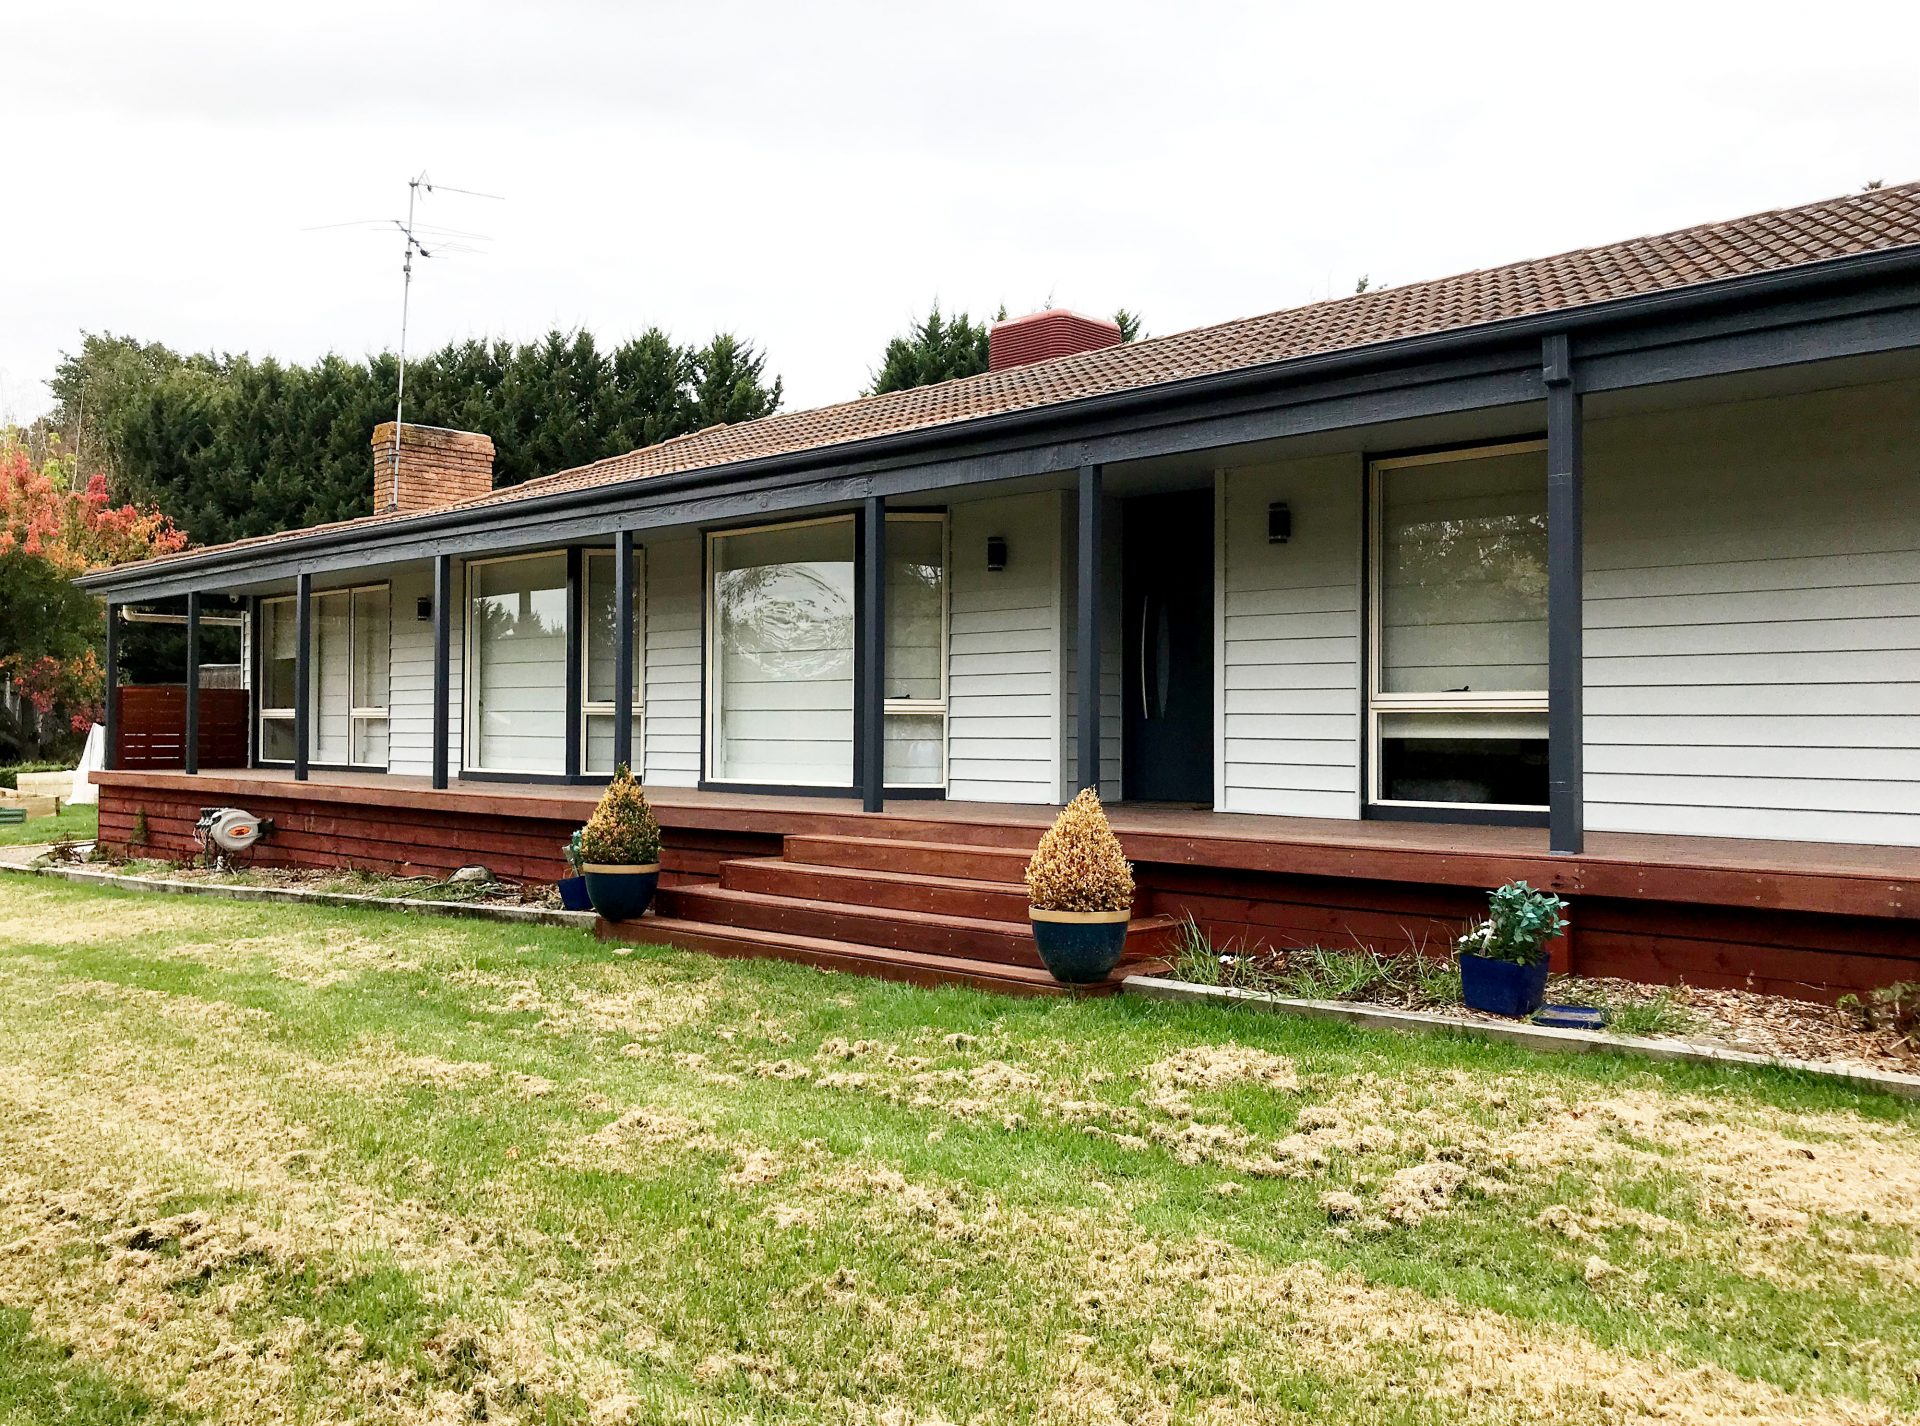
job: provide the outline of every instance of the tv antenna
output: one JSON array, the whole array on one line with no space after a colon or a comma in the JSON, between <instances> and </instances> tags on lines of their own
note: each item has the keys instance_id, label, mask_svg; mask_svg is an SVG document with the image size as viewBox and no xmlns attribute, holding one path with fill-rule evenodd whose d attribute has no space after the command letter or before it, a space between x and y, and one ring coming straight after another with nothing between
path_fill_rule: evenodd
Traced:
<instances>
[{"instance_id":1,"label":"tv antenna","mask_svg":"<svg viewBox=\"0 0 1920 1426\"><path fill-rule=\"evenodd\" d=\"M433 183L425 169L408 181L409 195L406 221L390 220L404 235L403 300L398 361L398 377L395 420L389 454L390 492L388 510L397 510L399 502L400 437L403 419L407 336L414 257L432 258L436 253L462 250L456 247L443 247L439 236L478 238L482 236L449 229L430 229L416 222L416 209L423 192L430 194L437 191L503 202L502 196ZM432 250L422 240L423 233L434 239Z\"/></svg>"}]
</instances>

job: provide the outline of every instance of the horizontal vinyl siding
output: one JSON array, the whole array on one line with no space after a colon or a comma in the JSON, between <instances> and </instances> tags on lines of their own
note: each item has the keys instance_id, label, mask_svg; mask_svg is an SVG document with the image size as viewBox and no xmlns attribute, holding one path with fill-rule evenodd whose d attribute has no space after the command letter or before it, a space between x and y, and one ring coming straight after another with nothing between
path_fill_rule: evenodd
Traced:
<instances>
[{"instance_id":1,"label":"horizontal vinyl siding","mask_svg":"<svg viewBox=\"0 0 1920 1426\"><path fill-rule=\"evenodd\" d=\"M432 598L432 568L423 566L406 568L392 575L392 623L389 704L389 769L395 773L428 777L432 770L434 620L417 618L418 600ZM456 565L454 573L455 605L452 611L452 644L450 658L449 769L458 770L460 763L461 712L464 702L461 681L461 658L464 647L462 609L457 592L464 587L462 570Z\"/></svg>"},{"instance_id":2,"label":"horizontal vinyl siding","mask_svg":"<svg viewBox=\"0 0 1920 1426\"><path fill-rule=\"evenodd\" d=\"M1061 531L1064 501L1057 491L956 504L951 509L951 612L949 661L948 796L954 800L1044 804L1056 801L1061 783ZM993 574L985 570L985 541L996 534L1008 541L1007 569Z\"/></svg>"},{"instance_id":3,"label":"horizontal vinyl siding","mask_svg":"<svg viewBox=\"0 0 1920 1426\"><path fill-rule=\"evenodd\" d=\"M643 782L656 786L696 786L701 776L702 640L702 546L698 536L647 542L646 551L646 613L644 654L646 703L643 730Z\"/></svg>"},{"instance_id":4,"label":"horizontal vinyl siding","mask_svg":"<svg viewBox=\"0 0 1920 1426\"><path fill-rule=\"evenodd\" d=\"M1903 382L1588 423L1586 788L1588 826L1598 829L1920 845L1920 445L1920 383Z\"/></svg>"},{"instance_id":5,"label":"horizontal vinyl siding","mask_svg":"<svg viewBox=\"0 0 1920 1426\"><path fill-rule=\"evenodd\" d=\"M1360 546L1362 470L1358 456L1342 455L1228 470L1221 478L1218 495L1223 511L1218 724L1222 733L1218 803L1221 810L1345 818L1359 817L1361 658ZM1266 507L1284 500L1292 511L1294 535L1286 545L1270 545L1266 537Z\"/></svg>"}]
</instances>

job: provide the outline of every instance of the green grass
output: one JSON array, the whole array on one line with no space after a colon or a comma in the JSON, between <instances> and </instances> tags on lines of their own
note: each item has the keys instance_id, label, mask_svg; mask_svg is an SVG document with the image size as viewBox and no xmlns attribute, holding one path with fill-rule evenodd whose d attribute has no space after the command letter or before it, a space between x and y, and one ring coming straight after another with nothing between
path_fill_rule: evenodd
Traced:
<instances>
[{"instance_id":1,"label":"green grass","mask_svg":"<svg viewBox=\"0 0 1920 1426\"><path fill-rule=\"evenodd\" d=\"M0 876L0 1310L0 1422L186 1420L964 1422L1334 1420L1376 1423L1676 1419L1711 1401L1727 1420L1834 1420L1919 1410L1920 1108L1784 1072L1533 1056L1513 1047L1138 1000L1016 1001L640 948L622 954L579 933L329 909L164 897Z\"/></svg>"},{"instance_id":2,"label":"green grass","mask_svg":"<svg viewBox=\"0 0 1920 1426\"><path fill-rule=\"evenodd\" d=\"M63 807L55 816L30 817L21 824L0 826L0 846L35 845L66 840L91 840L97 833L97 807L93 805L71 805Z\"/></svg>"},{"instance_id":3,"label":"green grass","mask_svg":"<svg viewBox=\"0 0 1920 1426\"><path fill-rule=\"evenodd\" d=\"M1248 952L1238 947L1216 948L1191 916L1181 928L1173 957L1173 974L1180 979L1199 984L1221 985L1299 999L1377 1002L1413 1008L1437 1008L1460 1005L1461 993L1458 965L1447 955L1429 955L1411 951L1391 955L1368 948L1297 947L1283 952Z\"/></svg>"},{"instance_id":4,"label":"green grass","mask_svg":"<svg viewBox=\"0 0 1920 1426\"><path fill-rule=\"evenodd\" d=\"M1642 1000L1619 1002L1608 1007L1608 1027L1618 1033L1632 1036L1683 1035L1696 1028L1696 1019L1671 989L1663 989Z\"/></svg>"}]
</instances>

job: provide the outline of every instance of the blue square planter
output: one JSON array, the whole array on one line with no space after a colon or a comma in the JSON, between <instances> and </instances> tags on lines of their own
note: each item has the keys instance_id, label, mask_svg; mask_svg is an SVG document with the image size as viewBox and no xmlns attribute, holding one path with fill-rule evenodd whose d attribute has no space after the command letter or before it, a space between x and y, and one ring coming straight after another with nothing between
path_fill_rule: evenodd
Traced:
<instances>
[{"instance_id":1,"label":"blue square planter","mask_svg":"<svg viewBox=\"0 0 1920 1426\"><path fill-rule=\"evenodd\" d=\"M570 911L590 911L592 907L584 874L563 878L556 883L556 889L560 897L563 908Z\"/></svg>"},{"instance_id":2,"label":"blue square planter","mask_svg":"<svg viewBox=\"0 0 1920 1426\"><path fill-rule=\"evenodd\" d=\"M1530 966L1463 953L1459 956L1463 1001L1470 1008L1511 1018L1523 1018L1532 1014L1543 1005L1549 970L1545 957Z\"/></svg>"}]
</instances>

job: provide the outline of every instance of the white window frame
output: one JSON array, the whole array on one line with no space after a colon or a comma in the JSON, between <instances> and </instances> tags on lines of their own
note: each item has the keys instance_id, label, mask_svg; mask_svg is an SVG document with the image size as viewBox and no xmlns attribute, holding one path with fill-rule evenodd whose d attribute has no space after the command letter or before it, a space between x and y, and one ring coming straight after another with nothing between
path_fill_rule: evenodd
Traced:
<instances>
[{"instance_id":1,"label":"white window frame","mask_svg":"<svg viewBox=\"0 0 1920 1426\"><path fill-rule=\"evenodd\" d=\"M1367 700L1368 804L1379 807L1533 813L1547 811L1547 804L1479 803L1390 799L1383 796L1381 741L1381 715L1438 713L1547 713L1548 690L1488 691L1477 693L1392 693L1382 691L1382 671L1384 592L1384 535L1382 518L1387 474L1392 471L1468 460L1547 451L1546 440L1529 439L1376 459L1368 462L1368 557Z\"/></svg>"},{"instance_id":2,"label":"white window frame","mask_svg":"<svg viewBox=\"0 0 1920 1426\"><path fill-rule=\"evenodd\" d=\"M391 705L362 704L355 674L355 595L381 590L387 595L388 627L387 650L389 701L391 697L393 617L392 582L381 581L313 591L311 599L316 606L323 598L346 598L350 721L348 743L350 750L357 742L358 725L364 722L389 722ZM262 701L256 717L263 730L266 722L296 722L296 709L265 706L264 700L266 679L263 666L260 680ZM259 600L260 618L263 628L268 618L267 609L277 605L291 606L297 622L297 595L280 595ZM295 760L270 758L264 754L264 736L256 735L256 762L266 766L293 766ZM349 762L345 764L311 764L317 766L342 766L352 769L384 770L390 762ZM271 641L261 638L262 662L271 654ZM309 740L314 731L309 717Z\"/></svg>"},{"instance_id":3,"label":"white window frame","mask_svg":"<svg viewBox=\"0 0 1920 1426\"><path fill-rule=\"evenodd\" d=\"M603 774L587 767L589 741L588 730L590 716L614 717L616 710L613 700L589 700L591 656L586 610L590 607L594 563L605 560L608 578L617 581L616 548L587 548L582 551L580 601L576 616L580 621L580 755L582 776L597 778ZM635 724L632 757L635 766L644 769L646 608L646 557L644 547L636 544L634 549L633 678L631 715Z\"/></svg>"},{"instance_id":4,"label":"white window frame","mask_svg":"<svg viewBox=\"0 0 1920 1426\"><path fill-rule=\"evenodd\" d=\"M856 517L851 513L707 531L705 545L703 615L704 702L702 772L703 781L719 786L737 785L754 786L743 779L715 777L711 768L719 742L717 688L718 621L715 597L717 583L715 553L719 542L731 537L805 527L834 524L854 525ZM808 782L796 780L783 786L843 789L847 784L836 782ZM856 650L859 630L855 628Z\"/></svg>"},{"instance_id":5,"label":"white window frame","mask_svg":"<svg viewBox=\"0 0 1920 1426\"><path fill-rule=\"evenodd\" d=\"M463 572L463 630L461 759L462 770L494 777L551 780L565 777L565 769L533 771L522 769L490 769L474 763L471 758L479 744L476 702L480 689L480 668L477 652L478 621L472 617L473 578L476 571L490 566L558 557L565 561L565 547L465 561ZM570 628L580 615L570 599L566 613Z\"/></svg>"},{"instance_id":6,"label":"white window frame","mask_svg":"<svg viewBox=\"0 0 1920 1426\"><path fill-rule=\"evenodd\" d=\"M938 714L942 720L939 778L938 782L886 784L886 788L907 792L945 791L948 780L948 719L952 566L950 522L946 511L903 511L885 513L887 522L920 523L937 522L941 528L942 583L940 604L939 665L940 695L933 699L885 698L882 715L927 716ZM884 763L885 738L883 724L882 753Z\"/></svg>"},{"instance_id":7,"label":"white window frame","mask_svg":"<svg viewBox=\"0 0 1920 1426\"><path fill-rule=\"evenodd\" d=\"M715 605L715 550L718 542L730 537L827 524L856 524L856 515L849 513L706 531L704 572L703 695L704 705L702 779L719 787L744 781L717 777L712 774L712 761L718 742L716 686L718 620ZM937 699L888 698L883 701L883 716L939 714L942 720L940 780L936 783L887 784L887 788L905 793L944 792L948 782L951 720L948 715L951 605L951 528L947 511L888 511L884 517L889 521L938 521L942 528L941 555L943 566L939 668L941 692ZM845 784L795 781L789 786L842 788ZM855 627L856 651L860 635Z\"/></svg>"}]
</instances>

